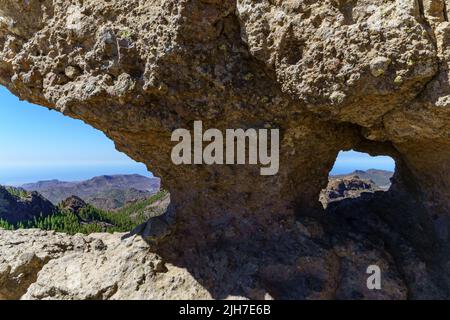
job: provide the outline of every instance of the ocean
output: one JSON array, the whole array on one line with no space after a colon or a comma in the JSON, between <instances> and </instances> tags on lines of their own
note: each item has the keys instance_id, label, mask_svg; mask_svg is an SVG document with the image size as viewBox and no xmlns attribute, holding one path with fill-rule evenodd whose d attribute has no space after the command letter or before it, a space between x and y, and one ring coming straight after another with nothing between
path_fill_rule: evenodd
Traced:
<instances>
[{"instance_id":1,"label":"ocean","mask_svg":"<svg viewBox=\"0 0 450 320\"><path fill-rule=\"evenodd\" d=\"M361 170L376 169L390 171L395 172L395 162L391 157L385 156L371 157L367 155L352 157L343 155L338 157L330 173L332 175L347 174L352 172L356 170Z\"/></svg>"},{"instance_id":2,"label":"ocean","mask_svg":"<svg viewBox=\"0 0 450 320\"><path fill-rule=\"evenodd\" d=\"M86 164L68 165L64 164L52 165L21 165L7 164L9 165L0 164L0 185L19 186L23 184L45 180L77 181L89 179L101 175L128 174L138 174L149 177L153 177L152 173L148 171L144 165L140 163L126 163L122 164ZM331 175L352 173L355 170L381 169L382 170L395 171L395 163L393 159L385 156L379 157L362 156L353 154L340 154L330 173Z\"/></svg>"},{"instance_id":3,"label":"ocean","mask_svg":"<svg viewBox=\"0 0 450 320\"><path fill-rule=\"evenodd\" d=\"M143 164L137 163L133 164L99 164L89 165L85 164L81 165L21 165L15 166L11 164L7 165L0 165L0 185L19 186L28 183L46 180L51 180L55 179L63 181L77 181L89 179L101 175L128 174L138 174L149 177L153 177L152 173L149 172Z\"/></svg>"}]
</instances>

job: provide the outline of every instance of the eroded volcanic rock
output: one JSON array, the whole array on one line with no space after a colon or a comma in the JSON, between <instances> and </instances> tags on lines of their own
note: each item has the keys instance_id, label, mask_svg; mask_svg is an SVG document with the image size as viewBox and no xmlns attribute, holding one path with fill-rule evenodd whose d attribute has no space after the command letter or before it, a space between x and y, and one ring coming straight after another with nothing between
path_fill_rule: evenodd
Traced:
<instances>
[{"instance_id":1,"label":"eroded volcanic rock","mask_svg":"<svg viewBox=\"0 0 450 320\"><path fill-rule=\"evenodd\" d=\"M122 234L93 234L89 236L70 236L49 231L33 230L18 230L14 232L0 230L0 299L149 299L209 299L210 295L187 271L172 265L163 263L160 257L150 252L147 244L139 237L132 237L122 241Z\"/></svg>"},{"instance_id":2,"label":"eroded volcanic rock","mask_svg":"<svg viewBox=\"0 0 450 320\"><path fill-rule=\"evenodd\" d=\"M341 178L332 178L331 177L326 189L322 190L321 194L319 199L325 208L330 202L339 201L344 199L360 197L362 193L372 193L376 191L382 191L373 181L366 179L362 179L358 176L349 176Z\"/></svg>"},{"instance_id":3,"label":"eroded volcanic rock","mask_svg":"<svg viewBox=\"0 0 450 320\"><path fill-rule=\"evenodd\" d=\"M21 98L82 120L101 130L115 142L117 149L146 164L162 181L171 194L171 206L163 223L174 225L173 233L153 249L170 262L187 269L215 298L234 294L255 298L268 289L274 297L296 298L367 297L361 277L369 263L380 263L393 281L391 298L450 297L450 222L449 205L450 183L450 86L449 81L450 45L450 25L447 20L448 0L364 0L274 1L230 0L74 1L0 0L0 83ZM194 120L202 120L206 128L280 128L280 172L274 176L260 176L257 166L175 166L170 159L172 130L191 127ZM339 151L349 149L393 157L396 161L396 173L389 193L349 204L350 212L335 207L332 212L323 211L318 200L320 191L327 185L329 172ZM314 223L313 231L301 233L307 216ZM336 292L336 278L342 279Z\"/></svg>"}]
</instances>

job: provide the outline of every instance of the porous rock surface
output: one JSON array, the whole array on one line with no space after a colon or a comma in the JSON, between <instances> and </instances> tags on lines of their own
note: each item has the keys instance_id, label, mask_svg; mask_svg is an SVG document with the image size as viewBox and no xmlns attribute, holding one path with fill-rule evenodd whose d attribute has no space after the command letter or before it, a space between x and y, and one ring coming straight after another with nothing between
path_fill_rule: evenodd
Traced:
<instances>
[{"instance_id":1,"label":"porous rock surface","mask_svg":"<svg viewBox=\"0 0 450 320\"><path fill-rule=\"evenodd\" d=\"M331 177L326 189L322 190L319 199L323 206L326 208L329 203L332 202L339 201L350 198L355 198L360 197L362 193L372 193L378 191L382 191L372 180L368 179L362 179L358 176L348 176L340 178L332 178Z\"/></svg>"},{"instance_id":2,"label":"porous rock surface","mask_svg":"<svg viewBox=\"0 0 450 320\"><path fill-rule=\"evenodd\" d=\"M211 293L187 270L168 263L160 256L154 253L149 245L139 236L128 237L124 234L92 234L88 236L76 235L72 236L34 229L13 231L0 230L0 299L208 299L212 298ZM306 237L318 238L323 231L312 223L306 227L298 225L297 231L301 234L297 238L306 245L313 255L299 258L295 266L284 266L281 259L275 264L266 265L258 271L274 281L273 286L269 283L248 289L247 296L225 295L219 298L233 299L250 297L261 299L304 297L302 298L384 298L399 299L406 298L407 291L397 273L392 259L377 248L367 250L354 241L339 245L331 250L319 246ZM383 293L370 292L365 286L365 272L358 272L358 268L362 270L369 261L375 261L386 270L384 282L386 287ZM258 265L246 262L234 277L242 279L259 269ZM218 277L227 271L226 263L209 266ZM345 270L350 273L341 278L339 269L341 264L346 265ZM316 287L315 291L305 290L306 283ZM292 283L292 273L296 277ZM231 284L223 283L224 288Z\"/></svg>"},{"instance_id":3,"label":"porous rock surface","mask_svg":"<svg viewBox=\"0 0 450 320\"><path fill-rule=\"evenodd\" d=\"M149 246L141 237L137 236L122 239L123 234L92 234L88 236L76 235L70 236L53 232L30 229L12 232L0 230L0 299L161 299L209 299L210 295L187 271L169 264L164 264L160 257L149 251Z\"/></svg>"},{"instance_id":4,"label":"porous rock surface","mask_svg":"<svg viewBox=\"0 0 450 320\"><path fill-rule=\"evenodd\" d=\"M450 297L450 217L449 210L450 176L450 85L449 81L450 41L449 0L224 0L129 0L117 1L95 0L0 0L0 82L19 97L84 121L101 130L115 142L117 148L137 160L145 163L171 193L171 205L166 216L137 230L155 245L154 250L167 261L187 270L215 299L233 295L257 298L265 288L276 298L390 297L395 298ZM171 132L178 128L191 128L194 120L202 120L205 128L280 128L280 172L274 176L260 176L257 166L175 166L171 161ZM393 184L389 193L334 205L324 211L318 200L320 191L327 185L328 174L339 151L349 149L394 157L397 166ZM381 258L392 273L392 292L367 292L361 279L365 264ZM304 219L320 227L323 233L299 232L305 228ZM171 225L171 233L161 231Z\"/></svg>"}]
</instances>

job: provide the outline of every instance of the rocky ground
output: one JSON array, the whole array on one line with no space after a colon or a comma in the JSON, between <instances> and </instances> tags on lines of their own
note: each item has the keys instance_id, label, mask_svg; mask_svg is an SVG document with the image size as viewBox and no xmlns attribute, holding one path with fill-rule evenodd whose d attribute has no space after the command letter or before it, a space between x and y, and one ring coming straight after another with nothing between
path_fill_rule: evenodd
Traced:
<instances>
[{"instance_id":1,"label":"rocky ground","mask_svg":"<svg viewBox=\"0 0 450 320\"><path fill-rule=\"evenodd\" d=\"M93 234L89 236L76 235L72 236L34 229L9 231L0 230L0 299L161 299L190 299L211 298L210 294L185 270L162 262L160 257L149 250L149 246L137 235L122 240L123 234Z\"/></svg>"},{"instance_id":2,"label":"rocky ground","mask_svg":"<svg viewBox=\"0 0 450 320\"><path fill-rule=\"evenodd\" d=\"M123 234L93 234L89 236L71 236L31 229L12 232L0 230L0 299L205 299L213 298L212 293L185 268L181 268L164 262L161 257L151 251L147 243L138 236L132 236L123 240ZM296 278L293 283L288 283L290 274L296 270L284 269L282 265L268 265L258 270L259 266L248 263L241 265L243 269L238 277L245 280L259 272L263 274L272 279L271 283L248 289L247 297L263 299L297 297L301 294L311 294L308 298L330 298L335 297L360 298L364 297L401 299L407 297L407 291L395 270L389 270L385 277L387 290L383 294L371 293L364 289L365 284L363 268L369 256L356 255L351 258L345 256L350 247L330 251L316 248L323 257L306 256L298 259L299 267L306 277ZM383 266L394 268L392 260L388 257L384 257L375 249L369 253ZM339 263L359 265L361 273L356 269L347 270L348 274L339 274ZM246 295L234 296L234 290L242 290L242 288L235 288L219 298L246 298ZM318 226L298 226L298 230L308 235ZM318 292L308 291L300 292L306 286L315 286ZM218 278L226 269L226 265L215 271ZM354 288L350 286L358 281L362 282ZM357 243L352 243L353 250L357 250ZM283 270L282 274L274 270L279 268ZM303 283L308 280L311 284Z\"/></svg>"}]
</instances>

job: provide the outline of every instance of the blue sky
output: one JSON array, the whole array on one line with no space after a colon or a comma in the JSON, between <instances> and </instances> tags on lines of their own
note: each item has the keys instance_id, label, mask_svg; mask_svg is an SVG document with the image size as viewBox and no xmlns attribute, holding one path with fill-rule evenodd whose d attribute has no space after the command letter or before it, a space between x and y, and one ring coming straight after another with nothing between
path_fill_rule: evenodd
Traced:
<instances>
[{"instance_id":1,"label":"blue sky","mask_svg":"<svg viewBox=\"0 0 450 320\"><path fill-rule=\"evenodd\" d=\"M85 124L81 121L68 118L57 112L21 101L10 93L5 87L0 87L0 184L18 185L39 180L57 179L64 180L80 180L103 174L121 174L134 173L150 175L143 164L137 163L124 154L115 150L113 142L106 137L103 133ZM366 154L351 151L340 153L332 172L334 174L346 173L358 169L366 170L372 168L394 170L394 161L388 157L371 157Z\"/></svg>"},{"instance_id":2,"label":"blue sky","mask_svg":"<svg viewBox=\"0 0 450 320\"><path fill-rule=\"evenodd\" d=\"M135 162L124 154L116 150L112 141L107 138L103 133L78 120L72 119L54 111L19 100L3 87L0 87L0 184L16 184L38 180L55 178L62 179L79 180L102 174L137 173L143 174L147 172L144 165Z\"/></svg>"},{"instance_id":3,"label":"blue sky","mask_svg":"<svg viewBox=\"0 0 450 320\"><path fill-rule=\"evenodd\" d=\"M395 161L390 157L386 156L382 156L372 157L370 155L363 153L352 151L345 152L341 151L338 156L333 168L330 174L343 174L351 172L357 169L361 170L376 169L380 169L384 170L395 171Z\"/></svg>"}]
</instances>

